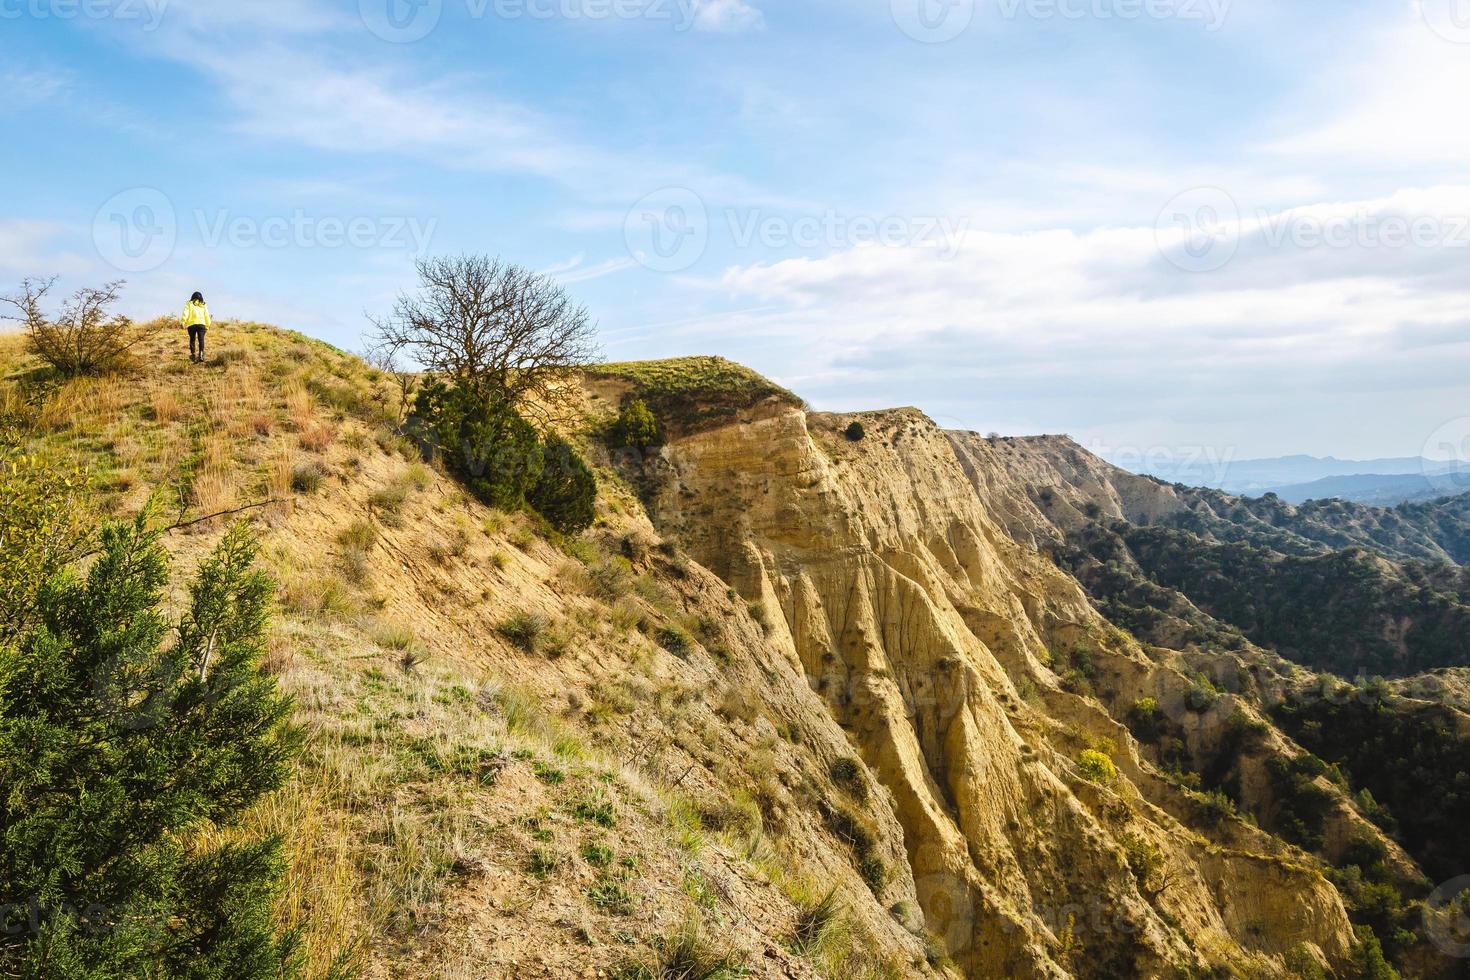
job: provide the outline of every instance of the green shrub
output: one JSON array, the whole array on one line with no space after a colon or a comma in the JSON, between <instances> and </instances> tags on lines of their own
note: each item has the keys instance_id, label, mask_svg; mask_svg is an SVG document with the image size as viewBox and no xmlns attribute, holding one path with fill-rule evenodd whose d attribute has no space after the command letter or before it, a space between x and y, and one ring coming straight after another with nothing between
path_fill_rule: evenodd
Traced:
<instances>
[{"instance_id":1,"label":"green shrub","mask_svg":"<svg viewBox=\"0 0 1470 980\"><path fill-rule=\"evenodd\" d=\"M682 659L687 659L693 646L692 637L680 627L672 625L665 625L658 628L655 634L655 639L658 644L670 653Z\"/></svg>"},{"instance_id":2,"label":"green shrub","mask_svg":"<svg viewBox=\"0 0 1470 980\"><path fill-rule=\"evenodd\" d=\"M612 862L614 856L612 850L607 845L596 842L589 842L582 847L581 852L582 856L587 863L593 867L602 868L609 866Z\"/></svg>"},{"instance_id":3,"label":"green shrub","mask_svg":"<svg viewBox=\"0 0 1470 980\"><path fill-rule=\"evenodd\" d=\"M1355 980L1399 980L1399 974L1386 960L1380 942L1370 926L1363 925L1355 927L1357 941L1353 948L1348 976Z\"/></svg>"},{"instance_id":4,"label":"green shrub","mask_svg":"<svg viewBox=\"0 0 1470 980\"><path fill-rule=\"evenodd\" d=\"M520 613L501 623L497 628L498 632L517 647L527 653L534 653L548 625L544 617L533 613Z\"/></svg>"},{"instance_id":5,"label":"green shrub","mask_svg":"<svg viewBox=\"0 0 1470 980\"><path fill-rule=\"evenodd\" d=\"M613 803L606 798L590 797L584 797L573 802L570 808L572 815L578 819L606 828L613 828L617 822Z\"/></svg>"},{"instance_id":6,"label":"green shrub","mask_svg":"<svg viewBox=\"0 0 1470 980\"><path fill-rule=\"evenodd\" d=\"M416 394L408 424L419 439L440 453L446 466L480 501L511 511L525 505L527 492L539 481L544 463L542 451L535 429L508 404L489 401L435 379L424 384Z\"/></svg>"},{"instance_id":7,"label":"green shrub","mask_svg":"<svg viewBox=\"0 0 1470 980\"><path fill-rule=\"evenodd\" d=\"M590 526L595 518L596 481L590 469L570 444L560 437L551 436L542 447L543 463L539 476L526 494L528 503L557 530L564 534L576 534Z\"/></svg>"},{"instance_id":8,"label":"green shrub","mask_svg":"<svg viewBox=\"0 0 1470 980\"><path fill-rule=\"evenodd\" d=\"M659 439L659 428L655 417L642 398L634 398L623 407L613 425L611 434L615 445L636 448L641 450L657 443Z\"/></svg>"},{"instance_id":9,"label":"green shrub","mask_svg":"<svg viewBox=\"0 0 1470 980\"><path fill-rule=\"evenodd\" d=\"M834 782L859 801L865 802L869 795L868 785L863 776L861 764L855 758L843 757L832 762L829 772Z\"/></svg>"},{"instance_id":10,"label":"green shrub","mask_svg":"<svg viewBox=\"0 0 1470 980\"><path fill-rule=\"evenodd\" d=\"M1227 818L1236 814L1236 804L1225 792L1219 789L1213 789L1198 796L1197 801L1200 805L1200 817L1203 823L1209 827L1217 826Z\"/></svg>"},{"instance_id":11,"label":"green shrub","mask_svg":"<svg viewBox=\"0 0 1470 980\"><path fill-rule=\"evenodd\" d=\"M145 511L132 525L111 524L101 531L101 552L82 578L67 570L54 574L38 592L38 625L0 643L0 794L0 894L45 923L35 932L4 923L0 973L7 976L108 976L275 977L294 974L293 939L276 934L274 910L282 869L278 840L222 834L200 838L196 828L228 825L287 779L301 736L287 725L292 705L262 668L272 583L253 567L257 547L243 524L233 526L199 570L186 611L175 632L163 608L167 559Z\"/></svg>"},{"instance_id":12,"label":"green shrub","mask_svg":"<svg viewBox=\"0 0 1470 980\"><path fill-rule=\"evenodd\" d=\"M819 948L824 939L837 924L843 908L834 887L814 901L799 901L792 936L792 948L800 954Z\"/></svg>"},{"instance_id":13,"label":"green shrub","mask_svg":"<svg viewBox=\"0 0 1470 980\"><path fill-rule=\"evenodd\" d=\"M21 436L0 423L0 640L21 632L37 615L37 589L81 553L88 533L80 517L87 485L84 475L45 456L25 453L20 446Z\"/></svg>"},{"instance_id":14,"label":"green shrub","mask_svg":"<svg viewBox=\"0 0 1470 980\"><path fill-rule=\"evenodd\" d=\"M845 429L844 434L847 439L854 442L861 441L865 436L865 429L861 422L854 420Z\"/></svg>"},{"instance_id":15,"label":"green shrub","mask_svg":"<svg viewBox=\"0 0 1470 980\"><path fill-rule=\"evenodd\" d=\"M1128 720L1129 728L1139 740L1150 741L1157 739L1160 729L1161 714L1157 700L1149 695L1136 700L1129 713Z\"/></svg>"},{"instance_id":16,"label":"green shrub","mask_svg":"<svg viewBox=\"0 0 1470 980\"><path fill-rule=\"evenodd\" d=\"M1096 783L1109 784L1113 782L1117 776L1116 766L1108 755L1095 749L1088 749L1082 750L1077 761L1080 772L1088 779Z\"/></svg>"},{"instance_id":17,"label":"green shrub","mask_svg":"<svg viewBox=\"0 0 1470 980\"><path fill-rule=\"evenodd\" d=\"M1220 693L1207 678L1200 677L1186 694L1185 703L1190 710L1201 713L1212 709L1220 698Z\"/></svg>"},{"instance_id":18,"label":"green shrub","mask_svg":"<svg viewBox=\"0 0 1470 980\"><path fill-rule=\"evenodd\" d=\"M1122 836L1121 841L1129 869L1142 892L1147 896L1152 897L1162 890L1164 881L1165 859L1161 850L1154 844L1142 837L1128 832Z\"/></svg>"},{"instance_id":19,"label":"green shrub","mask_svg":"<svg viewBox=\"0 0 1470 980\"><path fill-rule=\"evenodd\" d=\"M1327 975L1323 967L1316 957L1301 943L1289 950L1285 957L1285 966L1289 975L1299 980L1327 980Z\"/></svg>"},{"instance_id":20,"label":"green shrub","mask_svg":"<svg viewBox=\"0 0 1470 980\"><path fill-rule=\"evenodd\" d=\"M298 493L313 493L318 490L326 474L325 468L318 461L311 461L296 466L292 471L291 482L292 490Z\"/></svg>"}]
</instances>

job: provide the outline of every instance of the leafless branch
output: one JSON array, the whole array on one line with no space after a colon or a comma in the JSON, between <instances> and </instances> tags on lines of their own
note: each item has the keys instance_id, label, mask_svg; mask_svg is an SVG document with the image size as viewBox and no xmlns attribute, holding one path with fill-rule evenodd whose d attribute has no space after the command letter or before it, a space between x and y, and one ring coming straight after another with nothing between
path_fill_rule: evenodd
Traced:
<instances>
[{"instance_id":1,"label":"leafless branch","mask_svg":"<svg viewBox=\"0 0 1470 980\"><path fill-rule=\"evenodd\" d=\"M142 337L127 317L108 312L118 299L124 282L120 280L108 282L99 287L83 287L62 303L55 319L46 316L42 304L56 282L56 278L25 278L18 294L0 297L0 301L16 309L16 313L2 316L24 324L29 350L65 376L99 373L115 369L123 363L127 353Z\"/></svg>"},{"instance_id":2,"label":"leafless branch","mask_svg":"<svg viewBox=\"0 0 1470 980\"><path fill-rule=\"evenodd\" d=\"M502 401L543 421L564 403L563 386L575 368L598 359L594 328L586 308L577 304L548 276L485 255L422 259L416 264L421 283L417 293L400 295L389 317L373 318L377 357L393 359L402 356L485 399Z\"/></svg>"}]
</instances>

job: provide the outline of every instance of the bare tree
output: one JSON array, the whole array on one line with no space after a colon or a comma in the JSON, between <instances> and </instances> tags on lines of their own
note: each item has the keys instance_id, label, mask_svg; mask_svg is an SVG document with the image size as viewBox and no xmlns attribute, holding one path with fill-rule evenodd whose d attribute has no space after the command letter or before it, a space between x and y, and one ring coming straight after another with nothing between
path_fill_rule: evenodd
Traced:
<instances>
[{"instance_id":1,"label":"bare tree","mask_svg":"<svg viewBox=\"0 0 1470 980\"><path fill-rule=\"evenodd\" d=\"M389 318L373 319L379 357L403 356L482 398L496 400L544 419L561 401L559 385L573 369L598 358L594 327L585 308L575 303L550 277L490 256L466 255L418 260L419 292L400 295Z\"/></svg>"},{"instance_id":2,"label":"bare tree","mask_svg":"<svg viewBox=\"0 0 1470 980\"><path fill-rule=\"evenodd\" d=\"M398 394L397 421L401 423L406 416L418 385L418 372L408 370L402 363L398 353L381 346L368 348L363 356L367 362L392 380Z\"/></svg>"},{"instance_id":3,"label":"bare tree","mask_svg":"<svg viewBox=\"0 0 1470 980\"><path fill-rule=\"evenodd\" d=\"M80 288L65 301L54 319L48 318L42 308L43 301L56 282L56 276L48 279L26 278L19 294L0 298L0 302L13 306L19 312L1 317L22 322L26 331L30 350L65 376L73 376L106 372L122 365L130 348L141 340L130 319L109 310L117 301L124 281L116 280L97 287Z\"/></svg>"}]
</instances>

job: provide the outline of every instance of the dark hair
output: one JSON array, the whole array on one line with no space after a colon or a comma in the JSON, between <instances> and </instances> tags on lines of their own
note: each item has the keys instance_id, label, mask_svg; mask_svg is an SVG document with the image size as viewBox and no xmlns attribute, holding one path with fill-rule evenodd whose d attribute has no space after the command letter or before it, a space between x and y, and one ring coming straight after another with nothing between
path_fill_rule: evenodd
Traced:
<instances>
[{"instance_id":1,"label":"dark hair","mask_svg":"<svg viewBox=\"0 0 1470 980\"><path fill-rule=\"evenodd\" d=\"M191 297L191 302L197 301L202 303L204 302L204 298L200 292L196 291Z\"/></svg>"}]
</instances>

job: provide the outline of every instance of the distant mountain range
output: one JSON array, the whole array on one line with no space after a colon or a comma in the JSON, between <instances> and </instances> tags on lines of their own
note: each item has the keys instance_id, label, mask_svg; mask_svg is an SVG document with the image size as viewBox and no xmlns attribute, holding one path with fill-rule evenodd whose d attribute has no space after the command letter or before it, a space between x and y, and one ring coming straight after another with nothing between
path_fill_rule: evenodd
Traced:
<instances>
[{"instance_id":1,"label":"distant mountain range","mask_svg":"<svg viewBox=\"0 0 1470 980\"><path fill-rule=\"evenodd\" d=\"M1118 465L1174 483L1222 490L1229 493L1257 497L1273 492L1289 503L1336 498L1358 503L1389 507L1408 502L1427 500L1470 492L1470 466L1418 457L1348 460L1299 454L1273 458L1241 460L1183 459L1137 465L1138 461L1119 459L1113 461Z\"/></svg>"}]
</instances>

